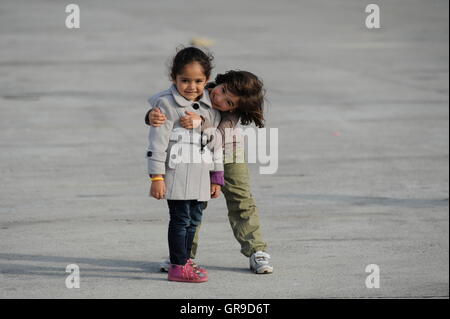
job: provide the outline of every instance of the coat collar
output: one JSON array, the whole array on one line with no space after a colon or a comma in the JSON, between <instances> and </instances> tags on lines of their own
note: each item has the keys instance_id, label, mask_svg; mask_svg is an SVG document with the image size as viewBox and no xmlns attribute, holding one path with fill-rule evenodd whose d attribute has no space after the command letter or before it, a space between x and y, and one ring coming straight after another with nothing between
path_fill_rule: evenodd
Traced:
<instances>
[{"instance_id":1,"label":"coat collar","mask_svg":"<svg viewBox=\"0 0 450 319\"><path fill-rule=\"evenodd\" d=\"M188 107L196 103L202 102L202 103L211 108L212 108L212 104L210 98L208 90L205 89L203 94L200 100L198 101L190 101L186 99L180 94L176 88L177 87L173 84L170 89L171 92L177 104L182 107Z\"/></svg>"}]
</instances>

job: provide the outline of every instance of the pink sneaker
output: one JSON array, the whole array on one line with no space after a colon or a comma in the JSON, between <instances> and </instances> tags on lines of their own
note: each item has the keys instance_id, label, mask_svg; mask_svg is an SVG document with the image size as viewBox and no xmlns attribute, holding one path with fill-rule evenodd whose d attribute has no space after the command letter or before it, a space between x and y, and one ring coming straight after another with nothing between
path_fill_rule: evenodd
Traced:
<instances>
[{"instance_id":1,"label":"pink sneaker","mask_svg":"<svg viewBox=\"0 0 450 319\"><path fill-rule=\"evenodd\" d=\"M191 265L192 268L197 272L203 273L203 274L207 275L208 273L208 271L204 268L201 267L191 259L188 259L187 262L187 264Z\"/></svg>"},{"instance_id":2,"label":"pink sneaker","mask_svg":"<svg viewBox=\"0 0 450 319\"><path fill-rule=\"evenodd\" d=\"M208 275L195 271L192 266L187 262L185 266L179 265L173 265L175 264L170 265L168 273L168 281L172 281L184 282L199 283L208 281Z\"/></svg>"}]
</instances>

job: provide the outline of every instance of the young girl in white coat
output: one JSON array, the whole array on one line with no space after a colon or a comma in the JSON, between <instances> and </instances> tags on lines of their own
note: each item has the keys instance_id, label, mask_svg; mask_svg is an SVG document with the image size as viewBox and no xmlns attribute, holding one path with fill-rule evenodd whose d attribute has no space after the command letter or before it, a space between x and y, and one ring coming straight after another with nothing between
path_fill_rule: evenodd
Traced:
<instances>
[{"instance_id":1,"label":"young girl in white coat","mask_svg":"<svg viewBox=\"0 0 450 319\"><path fill-rule=\"evenodd\" d=\"M170 74L173 85L167 90L159 93L149 99L151 106L159 108L165 115L167 119L163 126L155 127L151 126L149 133L149 146L147 151L148 171L152 181L150 195L157 199L167 199L170 216L168 235L168 240L171 264L168 273L168 280L175 281L200 283L208 280L207 271L193 263L190 257L193 241L197 226L201 223L202 213L206 206L206 201L213 197L218 197L223 183L223 164L220 157L216 157L208 148L207 142L203 141L202 134L196 134L182 127L179 119L187 112L195 112L215 127L220 123L220 112L212 108L208 92L205 87L209 79L212 67L211 63L212 57L195 47L188 47L178 52L173 60ZM215 153L221 155L221 150Z\"/></svg>"}]
</instances>

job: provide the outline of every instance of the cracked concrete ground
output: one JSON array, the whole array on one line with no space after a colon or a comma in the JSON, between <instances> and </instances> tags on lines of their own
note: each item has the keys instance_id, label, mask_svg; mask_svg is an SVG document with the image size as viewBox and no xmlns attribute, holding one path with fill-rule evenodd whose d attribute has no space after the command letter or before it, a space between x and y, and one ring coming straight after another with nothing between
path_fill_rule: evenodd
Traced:
<instances>
[{"instance_id":1,"label":"cracked concrete ground","mask_svg":"<svg viewBox=\"0 0 450 319\"><path fill-rule=\"evenodd\" d=\"M448 1L380 0L381 29L371 31L365 27L365 5L356 0L272 1L230 1L214 3L207 1L76 1L81 10L81 29L65 29L65 4L49 0L23 1L4 0L0 8L0 216L0 298L386 298L417 297L448 298L449 284L449 134ZM248 271L248 260L241 255L228 223L224 198L211 201L204 215L198 261L210 271L210 281L200 286L168 282L165 275L158 272L158 262L167 255L167 203L148 198L145 153L148 131L143 122L148 96L169 86L165 65L179 44L187 44L192 37L206 37L216 42L212 49L216 57L214 74L231 69L247 69L261 76L267 88L267 127L279 128L279 168L275 175L259 175L259 164L251 164L253 194L259 207L263 231L275 269L273 275L257 276ZM377 264L380 269L380 288L366 289L366 265ZM80 289L67 289L65 283L69 263L80 267Z\"/></svg>"}]
</instances>

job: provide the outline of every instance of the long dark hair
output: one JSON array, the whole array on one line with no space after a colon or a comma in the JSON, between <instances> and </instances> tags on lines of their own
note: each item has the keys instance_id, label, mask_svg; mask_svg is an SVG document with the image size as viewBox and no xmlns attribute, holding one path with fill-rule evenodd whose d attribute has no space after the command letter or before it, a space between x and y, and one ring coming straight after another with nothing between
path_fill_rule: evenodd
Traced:
<instances>
[{"instance_id":1,"label":"long dark hair","mask_svg":"<svg viewBox=\"0 0 450 319\"><path fill-rule=\"evenodd\" d=\"M248 125L253 122L257 127L261 128L265 126L264 112L263 108L264 104L265 89L263 87L263 83L257 76L250 72L237 70L232 70L222 74L218 74L215 79L216 85L224 84L231 93L239 98L238 106L234 111L239 117L242 125Z\"/></svg>"}]
</instances>

